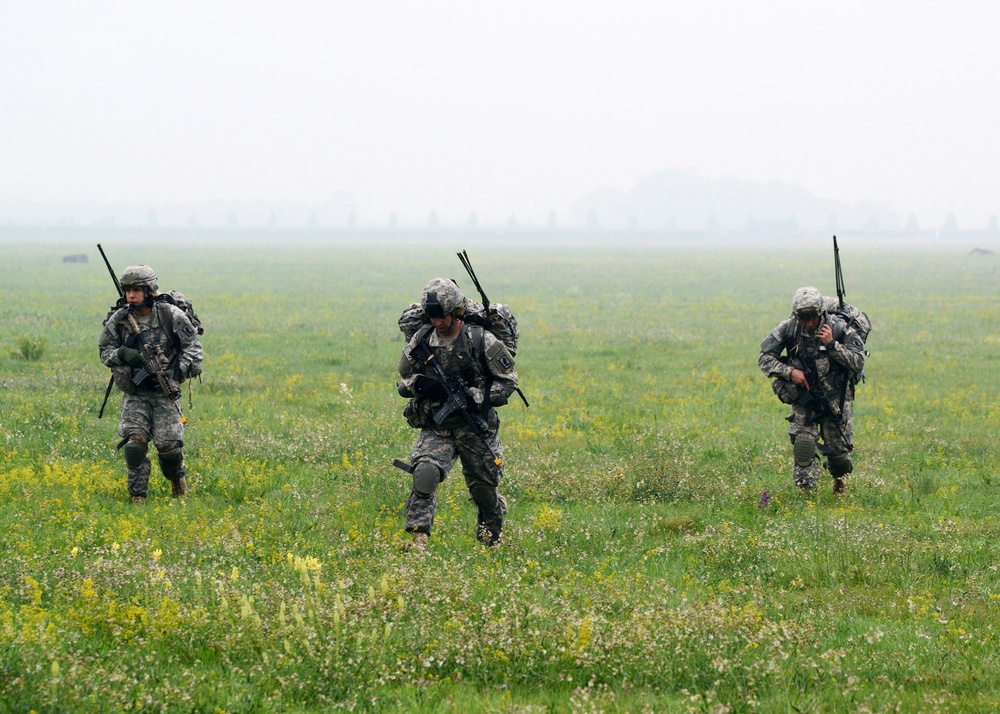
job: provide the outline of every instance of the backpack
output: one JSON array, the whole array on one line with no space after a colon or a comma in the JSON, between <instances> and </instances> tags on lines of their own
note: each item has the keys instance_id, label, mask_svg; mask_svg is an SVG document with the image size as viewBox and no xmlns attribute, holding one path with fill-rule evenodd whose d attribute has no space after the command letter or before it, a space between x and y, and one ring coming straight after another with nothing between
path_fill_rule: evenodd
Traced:
<instances>
[{"instance_id":1,"label":"backpack","mask_svg":"<svg viewBox=\"0 0 1000 714\"><path fill-rule=\"evenodd\" d=\"M154 304L161 302L168 303L182 310L191 323L198 335L204 334L204 329L200 319L194 310L192 301L179 291L172 290L167 292L158 294L153 300ZM104 320L103 324L107 324L108 321L115 312L120 309L127 306L127 301L123 295L109 310Z\"/></svg>"},{"instance_id":2,"label":"backpack","mask_svg":"<svg viewBox=\"0 0 1000 714\"><path fill-rule=\"evenodd\" d=\"M823 301L824 310L829 314L837 316L844 320L848 327L854 330L861 338L863 343L866 343L868 335L870 334L872 327L870 319L868 315L854 306L845 302L841 310L839 298L824 296Z\"/></svg>"},{"instance_id":3,"label":"backpack","mask_svg":"<svg viewBox=\"0 0 1000 714\"><path fill-rule=\"evenodd\" d=\"M480 303L466 298L465 312L462 318L465 322L483 327L503 343L512 356L516 355L520 335L518 323L509 306L502 303L491 303L488 310ZM398 321L398 326L408 343L419 329L431 322L426 316L420 303L411 303L403 312Z\"/></svg>"},{"instance_id":4,"label":"backpack","mask_svg":"<svg viewBox=\"0 0 1000 714\"><path fill-rule=\"evenodd\" d=\"M198 335L204 334L204 329L201 321L194 309L192 301L179 291L171 290L157 296L153 301L170 303L183 311L195 329Z\"/></svg>"},{"instance_id":5,"label":"backpack","mask_svg":"<svg viewBox=\"0 0 1000 714\"><path fill-rule=\"evenodd\" d=\"M839 298L834 297L824 297L824 308L828 314L838 316L846 323L847 327L854 330L861 339L862 343L866 345L868 337L872 329L871 320L867 314L856 307L845 302L841 309ZM865 381L864 369L858 374L850 376L850 386L855 387L860 383ZM866 348L865 355L869 354Z\"/></svg>"}]
</instances>

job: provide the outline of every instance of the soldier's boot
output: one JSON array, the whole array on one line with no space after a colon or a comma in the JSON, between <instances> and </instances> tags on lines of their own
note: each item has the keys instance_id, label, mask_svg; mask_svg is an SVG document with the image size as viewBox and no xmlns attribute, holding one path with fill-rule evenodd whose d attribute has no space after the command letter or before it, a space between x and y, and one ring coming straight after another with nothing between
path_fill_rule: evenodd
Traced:
<instances>
[{"instance_id":1,"label":"soldier's boot","mask_svg":"<svg viewBox=\"0 0 1000 714\"><path fill-rule=\"evenodd\" d=\"M500 508L496 508L492 513L486 514L479 512L477 517L476 536L478 540L488 547L492 547L497 545L501 542L503 519Z\"/></svg>"},{"instance_id":2,"label":"soldier's boot","mask_svg":"<svg viewBox=\"0 0 1000 714\"><path fill-rule=\"evenodd\" d=\"M507 503L496 487L483 483L476 483L470 486L470 494L478 509L477 514L476 539L490 547L497 545L501 540L503 519L507 512Z\"/></svg>"},{"instance_id":3,"label":"soldier's boot","mask_svg":"<svg viewBox=\"0 0 1000 714\"><path fill-rule=\"evenodd\" d=\"M853 465L849 453L843 453L828 458L828 468L833 478L833 493L838 496L843 496L846 492L846 476L853 472Z\"/></svg>"},{"instance_id":4,"label":"soldier's boot","mask_svg":"<svg viewBox=\"0 0 1000 714\"><path fill-rule=\"evenodd\" d=\"M422 554L426 552L429 542L429 535L422 532L413 533L412 540L407 543L407 549L415 553Z\"/></svg>"},{"instance_id":5,"label":"soldier's boot","mask_svg":"<svg viewBox=\"0 0 1000 714\"><path fill-rule=\"evenodd\" d=\"M128 475L127 484L129 493L134 503L144 503L148 493L148 488L151 466L150 460L146 456L149 443L141 438L131 437L124 447L124 452Z\"/></svg>"},{"instance_id":6,"label":"soldier's boot","mask_svg":"<svg viewBox=\"0 0 1000 714\"><path fill-rule=\"evenodd\" d=\"M172 497L184 497L188 492L188 488L185 477L181 476L178 480L172 481Z\"/></svg>"}]
</instances>

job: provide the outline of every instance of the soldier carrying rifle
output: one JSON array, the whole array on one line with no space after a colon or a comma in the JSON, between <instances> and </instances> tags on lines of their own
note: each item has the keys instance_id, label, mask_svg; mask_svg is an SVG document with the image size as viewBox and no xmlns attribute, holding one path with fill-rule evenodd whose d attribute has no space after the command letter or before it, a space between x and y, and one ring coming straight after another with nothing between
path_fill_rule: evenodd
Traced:
<instances>
[{"instance_id":1,"label":"soldier carrying rifle","mask_svg":"<svg viewBox=\"0 0 1000 714\"><path fill-rule=\"evenodd\" d=\"M172 483L172 496L182 496L187 493L186 472L183 449L184 428L180 405L180 382L202 373L203 348L196 329L183 310L168 300L158 298L158 279L152 268L144 264L127 267L116 282L122 297L107 318L99 338L100 359L112 371L114 384L123 392L123 397L119 429L128 472L128 491L134 503L143 503L147 497L151 463L147 455L149 440L155 445L162 474Z\"/></svg>"},{"instance_id":2,"label":"soldier carrying rifle","mask_svg":"<svg viewBox=\"0 0 1000 714\"><path fill-rule=\"evenodd\" d=\"M513 358L503 342L482 326L465 321L467 301L457 284L445 278L435 278L423 288L421 300L422 313L429 321L410 338L397 367L401 380L396 387L400 395L411 400L403 412L410 426L420 429L420 434L411 452L409 464L399 461L395 464L412 474L413 484L407 503L406 530L413 534L413 545L420 551L426 547L432 528L437 503L436 490L459 457L466 485L478 510L476 537L490 547L499 543L507 504L498 489L503 473L503 446L498 437L499 420L495 408L505 404L519 384Z\"/></svg>"},{"instance_id":3,"label":"soldier carrying rifle","mask_svg":"<svg viewBox=\"0 0 1000 714\"><path fill-rule=\"evenodd\" d=\"M863 327L857 322L832 311L838 301L823 296L817 288L808 286L797 289L792 301L792 314L775 328L761 343L759 367L766 376L773 379L773 390L782 402L791 405L789 435L793 445L795 483L804 490L814 489L818 482L817 447L827 458L826 467L833 478L834 494L844 494L846 476L852 472L852 411L855 386L864 369L866 356Z\"/></svg>"}]
</instances>

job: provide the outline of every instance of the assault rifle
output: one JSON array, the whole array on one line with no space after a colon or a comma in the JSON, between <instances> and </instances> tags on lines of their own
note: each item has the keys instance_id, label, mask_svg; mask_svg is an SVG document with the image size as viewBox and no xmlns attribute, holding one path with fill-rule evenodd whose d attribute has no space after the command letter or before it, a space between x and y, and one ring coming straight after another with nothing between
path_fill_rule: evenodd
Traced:
<instances>
[{"instance_id":1,"label":"assault rifle","mask_svg":"<svg viewBox=\"0 0 1000 714\"><path fill-rule=\"evenodd\" d=\"M133 332L143 360L143 367L133 372L132 381L137 387L150 377L154 378L163 394L169 398L180 416L184 419L180 405L182 393L179 383L170 376L170 365L160 345L151 345L145 339L130 307L126 318ZM98 243L98 248L119 293L119 300L115 307L127 305L124 292L102 248ZM106 390L105 399L97 418L102 417L113 383L113 375Z\"/></svg>"},{"instance_id":2,"label":"assault rifle","mask_svg":"<svg viewBox=\"0 0 1000 714\"><path fill-rule=\"evenodd\" d=\"M853 445L848 438L843 426L843 414L842 407L829 399L819 377L815 360L800 354L798 358L810 387L808 390L799 390L803 398L803 404L813 400L820 406L821 417L826 417L834 426L843 440L848 451L853 451Z\"/></svg>"},{"instance_id":3,"label":"assault rifle","mask_svg":"<svg viewBox=\"0 0 1000 714\"><path fill-rule=\"evenodd\" d=\"M490 439L491 430L485 419L473 410L474 396L472 390L460 375L449 376L437 360L434 352L425 341L420 341L410 353L410 357L430 368L436 383L444 397L443 405L433 414L433 421L438 425L442 424L446 419L456 413L470 426L486 448L497 467L503 467L503 461L494 449ZM412 474L412 466L398 459L393 464L398 468Z\"/></svg>"},{"instance_id":4,"label":"assault rifle","mask_svg":"<svg viewBox=\"0 0 1000 714\"><path fill-rule=\"evenodd\" d=\"M487 329L491 328L492 313L490 311L490 302L476 275L466 251L464 249L456 254L472 280L481 298L484 307L483 314L484 316L481 321L468 315L463 318L475 324L480 324ZM527 408L531 406L520 388L515 389Z\"/></svg>"},{"instance_id":5,"label":"assault rifle","mask_svg":"<svg viewBox=\"0 0 1000 714\"><path fill-rule=\"evenodd\" d=\"M156 381L164 395L171 399L179 414L181 414L179 402L182 395L182 391L178 382L172 378L170 364L161 346L149 344L141 333L140 328L130 309L127 319L135 335L144 364L142 368L134 372L132 379L133 384L139 386L149 377L153 377Z\"/></svg>"}]
</instances>

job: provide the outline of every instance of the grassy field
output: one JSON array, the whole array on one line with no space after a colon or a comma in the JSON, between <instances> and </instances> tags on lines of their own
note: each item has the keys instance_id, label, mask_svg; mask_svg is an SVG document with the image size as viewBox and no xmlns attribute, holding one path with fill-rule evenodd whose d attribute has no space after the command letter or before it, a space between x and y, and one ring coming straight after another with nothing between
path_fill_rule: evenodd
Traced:
<instances>
[{"instance_id":1,"label":"grassy field","mask_svg":"<svg viewBox=\"0 0 1000 714\"><path fill-rule=\"evenodd\" d=\"M855 469L846 498L833 498L828 480L811 496L793 488L785 413L756 366L759 342L787 313L792 292L803 283L833 291L832 254L827 244L749 249L679 246L586 247L265 243L104 244L116 268L143 261L156 267L162 284L191 296L206 327L204 377L186 396L189 498L174 501L155 464L147 505L130 504L117 442L117 393L103 421L96 418L109 373L99 362L95 340L115 291L94 247L71 243L4 244L0 280L0 712L148 711L271 712L327 710L384 711L591 712L1000 711L998 496L1000 476L1000 259L953 247L869 247L842 240L847 296L874 320L867 377L856 403ZM502 546L489 552L474 540L475 510L457 472L444 482L430 553L423 558L401 549L408 479L390 463L406 456L416 435L403 421L393 373L403 343L395 321L431 276L449 275L473 293L453 252L467 247L491 300L510 302L523 328L517 367L531 408L515 403L501 410L510 513ZM63 254L88 252L90 264L62 264Z\"/></svg>"}]
</instances>

